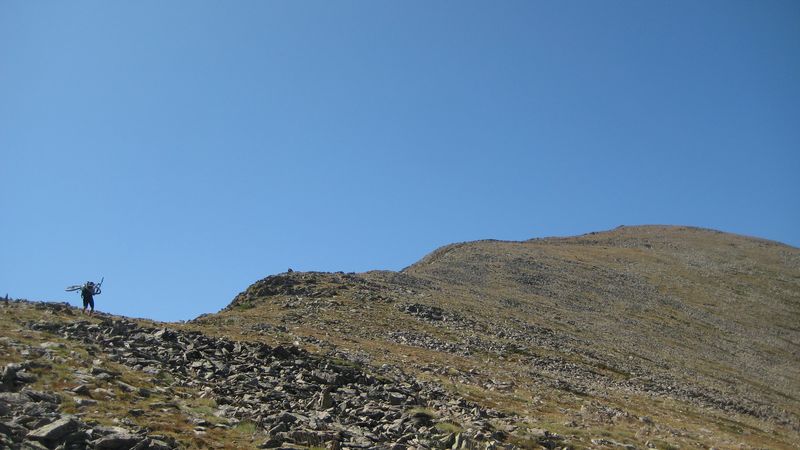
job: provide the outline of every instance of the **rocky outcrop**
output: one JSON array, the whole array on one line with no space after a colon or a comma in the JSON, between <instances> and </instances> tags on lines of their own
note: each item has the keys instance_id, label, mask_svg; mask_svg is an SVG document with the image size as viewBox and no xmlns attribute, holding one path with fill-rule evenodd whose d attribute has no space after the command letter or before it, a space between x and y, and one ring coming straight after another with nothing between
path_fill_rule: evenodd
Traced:
<instances>
[{"instance_id":1,"label":"rocky outcrop","mask_svg":"<svg viewBox=\"0 0 800 450\"><path fill-rule=\"evenodd\" d=\"M373 374L347 361L316 356L293 346L271 347L260 343L242 342L210 337L201 333L142 327L131 321L106 319L98 323L81 321L70 324L38 322L30 325L33 329L57 334L65 338L93 344L106 351L110 360L150 374L169 373L175 384L195 388L203 395L214 398L218 407L217 414L233 422L250 421L268 435L261 447L276 448L287 443L335 448L437 448L470 442L471 448L498 448L511 447L503 443L507 418L499 412L453 397L437 385L421 382L388 365ZM142 436L135 433L122 435L117 434L91 440L95 448L122 448ZM114 377L113 373L96 367L95 376ZM440 427L438 423L448 423L450 427Z\"/></svg>"},{"instance_id":2,"label":"rocky outcrop","mask_svg":"<svg viewBox=\"0 0 800 450\"><path fill-rule=\"evenodd\" d=\"M77 417L59 412L61 397L52 393L33 390L24 385L34 381L33 376L25 372L25 365L10 363L3 370L4 392L0 392L0 449L64 449L165 450L177 448L177 443L164 436L149 435L143 430L130 430L118 428L111 428L88 424Z\"/></svg>"},{"instance_id":3,"label":"rocky outcrop","mask_svg":"<svg viewBox=\"0 0 800 450\"><path fill-rule=\"evenodd\" d=\"M351 274L338 273L334 274L311 272L299 273L295 271L283 274L269 276L253 284L245 291L237 295L232 302L226 309L250 307L256 301L263 298L281 295L288 296L299 296L312 298L325 297L332 297L354 284L363 284L363 280Z\"/></svg>"}]
</instances>

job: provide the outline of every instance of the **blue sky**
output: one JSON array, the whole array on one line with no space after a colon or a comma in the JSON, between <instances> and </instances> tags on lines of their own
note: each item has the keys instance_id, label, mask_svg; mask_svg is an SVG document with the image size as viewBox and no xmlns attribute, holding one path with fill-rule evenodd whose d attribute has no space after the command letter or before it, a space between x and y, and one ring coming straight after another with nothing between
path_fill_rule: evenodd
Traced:
<instances>
[{"instance_id":1,"label":"blue sky","mask_svg":"<svg viewBox=\"0 0 800 450\"><path fill-rule=\"evenodd\" d=\"M106 276L105 291L97 300L99 310L163 320L187 319L220 309L252 282L285 269L334 271L399 270L446 243L487 238L518 240L609 229L621 224L687 224L800 244L800 2L728 1L487 2L343 1L0 2L0 241L0 296L79 302L78 295L63 292L64 286Z\"/></svg>"}]
</instances>

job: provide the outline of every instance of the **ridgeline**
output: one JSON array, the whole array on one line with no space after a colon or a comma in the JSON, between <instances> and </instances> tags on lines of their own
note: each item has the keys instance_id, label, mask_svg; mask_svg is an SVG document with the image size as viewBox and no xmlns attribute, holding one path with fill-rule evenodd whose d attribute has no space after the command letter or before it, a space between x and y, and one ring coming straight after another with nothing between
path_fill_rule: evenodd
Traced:
<instances>
[{"instance_id":1,"label":"ridgeline","mask_svg":"<svg viewBox=\"0 0 800 450\"><path fill-rule=\"evenodd\" d=\"M376 271L358 274L294 272L270 276L251 285L219 313L204 315L188 323L157 323L99 314L90 318L63 304L11 301L4 304L0 318L3 391L0 395L0 447L19 448L281 448L796 448L800 433L800 250L779 243L691 227L639 226L567 238L546 238L521 242L481 241L444 246L401 272Z\"/></svg>"}]
</instances>

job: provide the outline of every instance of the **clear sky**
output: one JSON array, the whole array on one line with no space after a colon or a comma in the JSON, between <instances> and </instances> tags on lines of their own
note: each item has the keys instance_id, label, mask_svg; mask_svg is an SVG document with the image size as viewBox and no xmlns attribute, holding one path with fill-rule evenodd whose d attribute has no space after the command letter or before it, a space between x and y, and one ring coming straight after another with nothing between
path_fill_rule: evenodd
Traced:
<instances>
[{"instance_id":1,"label":"clear sky","mask_svg":"<svg viewBox=\"0 0 800 450\"><path fill-rule=\"evenodd\" d=\"M0 296L81 303L77 294L64 292L65 286L105 277L104 293L96 298L99 310L163 320L187 319L220 309L255 280L288 269L333 271L400 270L445 243L490 238L514 240L606 230L621 224L686 224L763 237L800 247L800 1L786 1L240 1L191 1L160 2L0 1Z\"/></svg>"}]
</instances>

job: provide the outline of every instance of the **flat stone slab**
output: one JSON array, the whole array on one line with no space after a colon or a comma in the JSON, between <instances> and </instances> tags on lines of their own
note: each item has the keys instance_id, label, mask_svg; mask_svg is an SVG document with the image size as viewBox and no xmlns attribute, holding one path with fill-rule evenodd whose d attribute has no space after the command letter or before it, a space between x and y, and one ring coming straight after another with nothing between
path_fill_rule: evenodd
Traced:
<instances>
[{"instance_id":1,"label":"flat stone slab","mask_svg":"<svg viewBox=\"0 0 800 450\"><path fill-rule=\"evenodd\" d=\"M39 441L56 441L73 432L78 430L79 426L79 422L75 418L69 417L64 417L30 432L26 438Z\"/></svg>"},{"instance_id":2,"label":"flat stone slab","mask_svg":"<svg viewBox=\"0 0 800 450\"><path fill-rule=\"evenodd\" d=\"M100 449L126 450L131 448L143 440L143 437L132 433L114 433L98 439L94 442L95 448Z\"/></svg>"}]
</instances>

